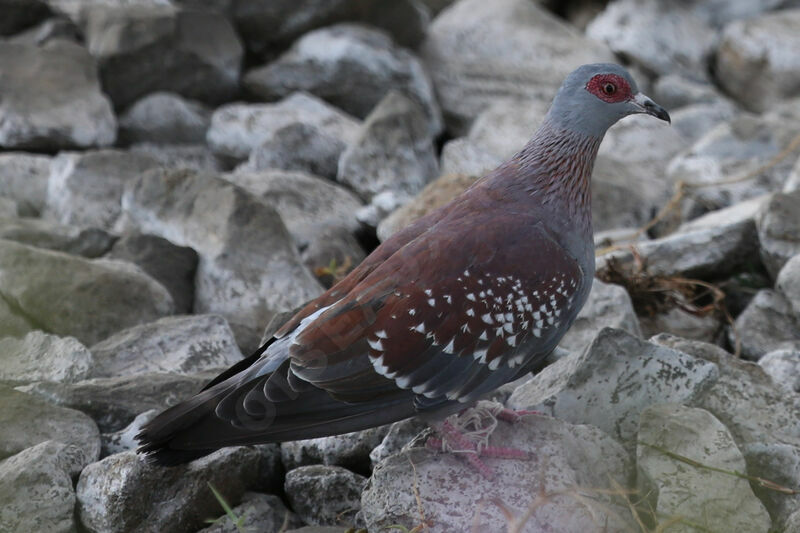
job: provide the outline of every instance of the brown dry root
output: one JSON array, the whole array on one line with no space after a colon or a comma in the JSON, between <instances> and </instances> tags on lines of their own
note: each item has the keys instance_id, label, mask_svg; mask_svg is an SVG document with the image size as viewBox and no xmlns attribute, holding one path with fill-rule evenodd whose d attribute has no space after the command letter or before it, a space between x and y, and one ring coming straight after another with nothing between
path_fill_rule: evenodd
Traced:
<instances>
[{"instance_id":1,"label":"brown dry root","mask_svg":"<svg viewBox=\"0 0 800 533\"><path fill-rule=\"evenodd\" d=\"M630 296L637 315L654 316L678 308L693 315L702 317L715 315L729 324L734 334L735 341L734 352L737 358L740 354L740 341L734 325L734 320L725 304L725 293L719 286L707 281L676 276L658 276L648 272L646 262L641 256L635 246L629 246L634 259L632 266L623 266L617 258L609 258L605 268L597 273L597 277L605 282L623 286Z\"/></svg>"}]
</instances>

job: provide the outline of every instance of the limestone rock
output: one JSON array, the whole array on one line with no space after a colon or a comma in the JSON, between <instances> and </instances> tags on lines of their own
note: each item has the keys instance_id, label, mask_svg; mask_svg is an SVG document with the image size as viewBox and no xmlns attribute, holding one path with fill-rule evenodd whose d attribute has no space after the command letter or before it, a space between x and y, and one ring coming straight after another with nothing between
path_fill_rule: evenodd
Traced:
<instances>
[{"instance_id":1,"label":"limestone rock","mask_svg":"<svg viewBox=\"0 0 800 533\"><path fill-rule=\"evenodd\" d=\"M82 466L96 460L100 453L100 437L97 425L85 414L75 410L52 405L38 397L11 389L5 386L0 386L0 396L3 406L0 415L3 431L0 435L0 458L5 458L46 441L56 441L77 447L83 452Z\"/></svg>"},{"instance_id":2,"label":"limestone rock","mask_svg":"<svg viewBox=\"0 0 800 533\"><path fill-rule=\"evenodd\" d=\"M281 130L289 125L301 124L316 128L328 138L349 144L357 137L359 123L353 118L313 96L302 93L295 93L276 103L264 104L231 104L220 107L212 114L211 125L207 134L207 142L216 154L236 160L246 159L254 149L278 136L286 135Z\"/></svg>"},{"instance_id":3,"label":"limestone rock","mask_svg":"<svg viewBox=\"0 0 800 533\"><path fill-rule=\"evenodd\" d=\"M386 95L367 118L359 131L358 136L343 153L339 161L337 180L347 185L365 199L369 200L376 194L389 190L408 195L416 194L439 172L433 142L424 112L415 102L398 92L392 91Z\"/></svg>"},{"instance_id":4,"label":"limestone rock","mask_svg":"<svg viewBox=\"0 0 800 533\"><path fill-rule=\"evenodd\" d=\"M775 278L783 266L794 256L800 253L800 213L796 208L800 199L800 191L786 193L776 193L762 205L760 212L756 218L761 259L771 276Z\"/></svg>"},{"instance_id":5,"label":"limestone rock","mask_svg":"<svg viewBox=\"0 0 800 533\"><path fill-rule=\"evenodd\" d=\"M362 205L360 199L349 190L321 178L301 172L291 171L269 170L256 172L238 172L225 175L225 179L242 187L258 197L277 211L298 248L303 249L322 231L327 228L340 228L353 234L360 228L354 214Z\"/></svg>"},{"instance_id":6,"label":"limestone rock","mask_svg":"<svg viewBox=\"0 0 800 533\"><path fill-rule=\"evenodd\" d=\"M663 517L680 516L681 520L669 529L690 531L700 527L723 531L768 532L771 528L770 517L763 505L754 494L748 480L703 468L687 468L686 464L666 455L655 446L704 465L729 471L743 472L747 470L746 462L733 437L725 426L708 411L674 404L661 404L648 407L642 412L638 436L637 458L640 492L651 495L650 499L655 502L654 511Z\"/></svg>"},{"instance_id":7,"label":"limestone rock","mask_svg":"<svg viewBox=\"0 0 800 533\"><path fill-rule=\"evenodd\" d=\"M52 441L47 441L25 450L0 462L0 500L3 504L0 508L0 530L12 532L30 531L60 533L72 533L77 530L74 510L76 499L72 480L85 464L85 455L79 447Z\"/></svg>"},{"instance_id":8,"label":"limestone rock","mask_svg":"<svg viewBox=\"0 0 800 533\"><path fill-rule=\"evenodd\" d=\"M530 508L531 516L520 530L529 533L541 531L595 531L601 523L610 531L636 530L630 513L617 504L606 494L591 489L611 488L613 481L624 484L631 471L630 460L621 446L606 434L592 426L571 424L547 417L530 416L512 426L501 422L489 441L531 452L531 459L526 461L486 459L487 464L494 470L496 477L491 483L453 454L440 454L424 448L412 448L387 458L376 467L362 495L362 513L368 529L378 531L396 524L411 529L421 522L420 508L429 522L427 529L433 533L457 531L499 531L509 523L507 512L516 517ZM545 504L538 504L539 490L552 495ZM531 490L532 481L538 489Z\"/></svg>"},{"instance_id":9,"label":"limestone rock","mask_svg":"<svg viewBox=\"0 0 800 533\"><path fill-rule=\"evenodd\" d=\"M342 24L309 32L293 44L291 48L275 61L248 72L244 79L245 87L259 97L268 100L277 100L297 91L303 91L316 95L357 118L365 118L390 90L396 90L413 99L422 109L429 123L430 134L435 135L442 129L441 116L430 81L419 60L409 52L395 46L387 34L367 27L350 24Z\"/></svg>"},{"instance_id":10,"label":"limestone rock","mask_svg":"<svg viewBox=\"0 0 800 533\"><path fill-rule=\"evenodd\" d=\"M10 337L0 338L0 381L16 383L27 383L37 381L50 381L66 383L73 383L86 378L91 371L94 363L93 355L83 344L71 337L60 337L39 331L32 331L20 339Z\"/></svg>"},{"instance_id":11,"label":"limestone rock","mask_svg":"<svg viewBox=\"0 0 800 533\"><path fill-rule=\"evenodd\" d=\"M0 238L39 248L63 252L88 258L97 258L107 253L115 242L116 237L102 229L92 227L84 228L77 226L60 224L38 218L22 217L18 218L0 218Z\"/></svg>"},{"instance_id":12,"label":"limestone rock","mask_svg":"<svg viewBox=\"0 0 800 533\"><path fill-rule=\"evenodd\" d=\"M129 143L148 142L173 144L178 143L190 144L204 142L206 133L210 123L211 110L199 102L185 99L178 94L167 92L154 92L136 101L119 119L120 141Z\"/></svg>"},{"instance_id":13,"label":"limestone rock","mask_svg":"<svg viewBox=\"0 0 800 533\"><path fill-rule=\"evenodd\" d=\"M7 149L27 149L52 150L110 145L115 141L117 124L108 98L101 93L94 62L82 45L56 40L41 47L0 42L0 69L3 73L0 83L0 94L4 95L0 108L0 147Z\"/></svg>"},{"instance_id":14,"label":"limestone rock","mask_svg":"<svg viewBox=\"0 0 800 533\"><path fill-rule=\"evenodd\" d=\"M117 107L125 107L146 94L157 91L171 91L186 97L216 104L233 99L237 93L243 49L231 22L224 16L203 10L181 9L170 3L141 3L137 4L107 3L87 9L84 31L87 46L90 52L97 60L104 89Z\"/></svg>"},{"instance_id":15,"label":"limestone rock","mask_svg":"<svg viewBox=\"0 0 800 533\"><path fill-rule=\"evenodd\" d=\"M156 161L144 155L134 154L118 150L103 150L99 151L60 154L51 162L51 173L48 184L46 217L64 224L98 227L111 230L120 214L120 200L125 184L136 179L147 170L158 167Z\"/></svg>"},{"instance_id":16,"label":"limestone rock","mask_svg":"<svg viewBox=\"0 0 800 533\"><path fill-rule=\"evenodd\" d=\"M643 341L625 332L607 328L599 333L587 350L581 353L575 352L557 361L516 389L507 402L508 407L519 409L533 409L576 424L591 424L629 445L635 439L641 411L649 405L657 403L685 403L693 399L718 377L717 366L688 355Z\"/></svg>"},{"instance_id":17,"label":"limestone rock","mask_svg":"<svg viewBox=\"0 0 800 533\"><path fill-rule=\"evenodd\" d=\"M369 457L372 450L380 444L389 430L389 425L335 436L295 441L281 443L281 451L282 461L287 472L304 465L320 464L339 466L360 472L368 472L370 462Z\"/></svg>"},{"instance_id":18,"label":"limestone rock","mask_svg":"<svg viewBox=\"0 0 800 533\"><path fill-rule=\"evenodd\" d=\"M219 313L227 319L237 336L238 343L246 350L255 349L262 327L277 312L295 307L320 293L322 288L303 265L284 225L276 211L252 194L215 175L186 170L152 172L142 176L125 191L122 202L125 213L121 226L142 232L159 235L179 245L193 247L200 257L195 281L194 313Z\"/></svg>"},{"instance_id":19,"label":"limestone rock","mask_svg":"<svg viewBox=\"0 0 800 533\"><path fill-rule=\"evenodd\" d=\"M203 526L205 519L218 517L223 511L208 485L213 485L229 503L236 505L249 487L257 484L261 457L257 449L250 447L238 447L224 449L183 466L166 468L148 464L144 458L131 451L112 455L83 469L77 486L78 512L81 522L89 531L120 532L134 531L168 533L178 533L195 530Z\"/></svg>"},{"instance_id":20,"label":"limestone rock","mask_svg":"<svg viewBox=\"0 0 800 533\"><path fill-rule=\"evenodd\" d=\"M224 318L217 315L188 315L168 317L121 331L92 346L91 351L94 357L94 363L89 378L107 378L152 373L167 373L190 374L231 366L241 360L242 356L232 332Z\"/></svg>"},{"instance_id":21,"label":"limestone rock","mask_svg":"<svg viewBox=\"0 0 800 533\"><path fill-rule=\"evenodd\" d=\"M781 349L800 349L800 322L794 313L791 305L781 293L768 289L764 289L759 291L742 313L735 319L735 331L729 332L729 339L733 344L738 339L741 343L742 355L749 359L757 360L770 351Z\"/></svg>"},{"instance_id":22,"label":"limestone rock","mask_svg":"<svg viewBox=\"0 0 800 533\"><path fill-rule=\"evenodd\" d=\"M16 313L36 322L39 327L61 336L73 336L85 344L92 344L122 329L153 320L174 313L174 302L164 287L131 264L100 259L88 260L58 252L47 251L0 239L0 292L4 298L13 303Z\"/></svg>"},{"instance_id":23,"label":"limestone rock","mask_svg":"<svg viewBox=\"0 0 800 533\"><path fill-rule=\"evenodd\" d=\"M243 518L240 528L235 527L228 516L224 515L220 516L215 524L200 530L196 533L237 533L242 530L257 532L287 531L287 529L301 526L302 522L296 514L288 510L279 497L271 494L265 494L253 492L246 492L242 497L240 504L232 509L235 515Z\"/></svg>"},{"instance_id":24,"label":"limestone rock","mask_svg":"<svg viewBox=\"0 0 800 533\"><path fill-rule=\"evenodd\" d=\"M795 96L800 88L800 60L795 53L800 43L800 9L787 9L733 22L724 28L716 56L715 72L723 88L735 97L744 106L755 111L763 111L782 98ZM750 80L759 80L759 91L748 91L746 86Z\"/></svg>"},{"instance_id":25,"label":"limestone rock","mask_svg":"<svg viewBox=\"0 0 800 533\"><path fill-rule=\"evenodd\" d=\"M611 53L602 45L588 40L577 31L535 3L524 0L500 0L489 3L479 0L460 0L441 13L430 25L427 37L421 48L421 55L432 77L443 111L448 130L455 136L466 134L472 120L491 103L508 98L531 98L550 101L564 77L578 64L613 61Z\"/></svg>"},{"instance_id":26,"label":"limestone rock","mask_svg":"<svg viewBox=\"0 0 800 533\"><path fill-rule=\"evenodd\" d=\"M355 513L359 510L361 493L365 478L344 468L336 466L313 465L299 467L287 473L284 489L291 506L304 522L315 525L339 525L346 526L351 524Z\"/></svg>"},{"instance_id":27,"label":"limestone rock","mask_svg":"<svg viewBox=\"0 0 800 533\"><path fill-rule=\"evenodd\" d=\"M766 354L758 360L758 363L763 369L772 379L777 386L786 391L792 393L800 393L800 349L795 350L787 349L781 350L779 349Z\"/></svg>"}]
</instances>

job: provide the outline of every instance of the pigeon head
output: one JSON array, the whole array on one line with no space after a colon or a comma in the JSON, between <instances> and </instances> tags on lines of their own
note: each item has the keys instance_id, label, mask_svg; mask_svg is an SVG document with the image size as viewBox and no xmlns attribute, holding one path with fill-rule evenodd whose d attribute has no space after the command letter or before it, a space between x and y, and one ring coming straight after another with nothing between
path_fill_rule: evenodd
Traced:
<instances>
[{"instance_id":1,"label":"pigeon head","mask_svg":"<svg viewBox=\"0 0 800 533\"><path fill-rule=\"evenodd\" d=\"M592 137L602 138L608 128L624 117L633 114L648 114L670 123L670 118L667 111L638 90L637 84L629 73L620 65L605 63L584 65L569 74L556 94L548 115L549 121L556 126Z\"/></svg>"}]
</instances>

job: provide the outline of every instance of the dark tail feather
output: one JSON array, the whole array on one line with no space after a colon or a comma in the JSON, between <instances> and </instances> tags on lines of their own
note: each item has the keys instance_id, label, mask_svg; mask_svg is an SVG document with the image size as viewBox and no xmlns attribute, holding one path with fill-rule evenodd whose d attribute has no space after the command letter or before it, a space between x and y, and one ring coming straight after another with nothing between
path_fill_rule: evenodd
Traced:
<instances>
[{"instance_id":1,"label":"dark tail feather","mask_svg":"<svg viewBox=\"0 0 800 533\"><path fill-rule=\"evenodd\" d=\"M254 364L265 348L261 348L257 354L239 363L237 372L228 370L197 395L164 411L143 427L136 439L140 442L139 453L146 453L148 461L165 466L178 465L206 455L222 447L236 445L259 444L320 437L350 432L393 422L414 415L414 406L408 391L399 391L395 395L378 398L373 402L355 404L338 401L325 391L312 386L303 388L293 399L273 402L264 398L256 405L251 405L257 392L263 391L265 378L270 378L269 374L259 376ZM279 373L289 365L282 365L275 372ZM286 383L287 390L291 389L291 383Z\"/></svg>"}]
</instances>

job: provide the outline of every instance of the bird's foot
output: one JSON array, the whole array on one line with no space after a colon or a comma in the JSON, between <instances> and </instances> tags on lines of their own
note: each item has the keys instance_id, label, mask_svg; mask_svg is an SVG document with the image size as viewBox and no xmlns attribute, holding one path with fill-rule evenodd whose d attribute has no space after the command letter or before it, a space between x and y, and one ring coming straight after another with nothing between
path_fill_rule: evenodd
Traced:
<instances>
[{"instance_id":1,"label":"bird's foot","mask_svg":"<svg viewBox=\"0 0 800 533\"><path fill-rule=\"evenodd\" d=\"M508 447L490 446L487 441L497 426L499 420L516 423L524 416L530 414L539 414L534 411L515 411L493 402L480 402L477 406L467 409L456 415L451 416L435 428L441 437L430 437L426 443L426 447L440 451L454 453L464 458L470 466L476 470L484 477L490 480L495 476L494 471L482 461L480 457L487 457L505 459L527 460L531 455L526 451Z\"/></svg>"}]
</instances>

